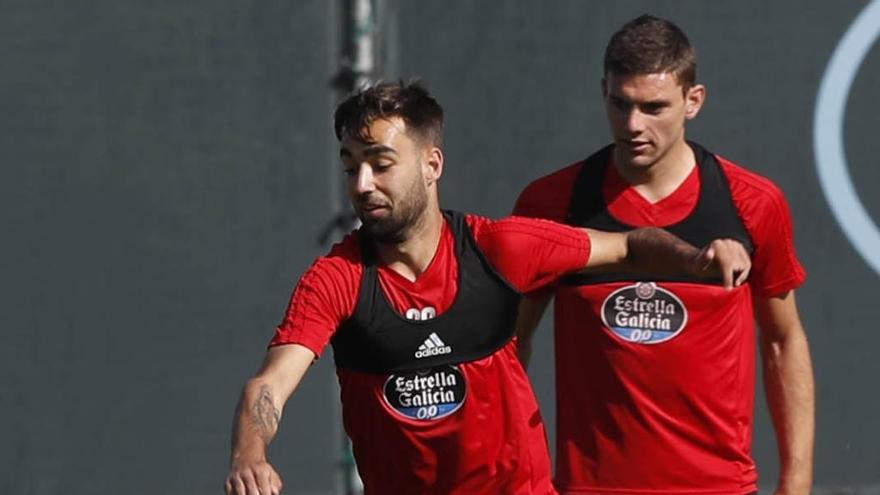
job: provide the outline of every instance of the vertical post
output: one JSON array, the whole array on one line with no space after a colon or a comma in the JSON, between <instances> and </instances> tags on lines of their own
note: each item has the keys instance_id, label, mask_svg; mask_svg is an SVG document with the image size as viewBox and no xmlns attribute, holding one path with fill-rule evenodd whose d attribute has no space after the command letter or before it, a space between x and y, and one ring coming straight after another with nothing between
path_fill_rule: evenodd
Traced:
<instances>
[{"instance_id":1,"label":"vertical post","mask_svg":"<svg viewBox=\"0 0 880 495\"><path fill-rule=\"evenodd\" d=\"M342 38L338 70L332 81L332 86L336 93L336 102L340 102L350 93L371 83L377 75L377 50L379 46L378 13L375 3L382 0L341 0L341 10ZM338 166L330 167L330 183L336 185L335 194L331 194L331 220L322 232L319 242L325 245L339 238L358 226L358 220L349 208L345 183Z\"/></svg>"},{"instance_id":2,"label":"vertical post","mask_svg":"<svg viewBox=\"0 0 880 495\"><path fill-rule=\"evenodd\" d=\"M332 86L336 93L336 102L340 102L352 92L373 82L378 72L377 67L378 49L381 45L379 38L378 20L380 13L376 3L384 0L341 0L341 39L338 70L332 81ZM358 226L358 220L349 207L345 182L337 163L330 169L330 183L335 185L335 194L331 194L331 219L321 235L320 242L325 245L340 238ZM333 399L337 414L334 414L340 445L336 492L341 495L360 495L363 491L363 485L357 473L350 442L341 426L341 413L338 399Z\"/></svg>"}]
</instances>

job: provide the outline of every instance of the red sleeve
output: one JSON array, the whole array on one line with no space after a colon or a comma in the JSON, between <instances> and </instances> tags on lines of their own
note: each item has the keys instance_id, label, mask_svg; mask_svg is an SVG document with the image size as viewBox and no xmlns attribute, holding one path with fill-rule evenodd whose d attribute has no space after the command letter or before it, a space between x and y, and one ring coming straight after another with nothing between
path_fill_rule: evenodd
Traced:
<instances>
[{"instance_id":1,"label":"red sleeve","mask_svg":"<svg viewBox=\"0 0 880 495\"><path fill-rule=\"evenodd\" d=\"M762 297L770 297L782 294L801 285L806 278L806 273L797 256L794 243L793 224L790 209L783 193L772 181L719 157L720 162L730 184L733 199L752 240L755 249L752 258L753 265L750 275L750 283L756 294Z\"/></svg>"},{"instance_id":2,"label":"red sleeve","mask_svg":"<svg viewBox=\"0 0 880 495\"><path fill-rule=\"evenodd\" d=\"M513 213L515 215L536 218L543 218L559 222L563 222L567 217L575 180L582 168L583 162L578 162L551 174L537 179L528 185L521 193L515 205Z\"/></svg>"},{"instance_id":3,"label":"red sleeve","mask_svg":"<svg viewBox=\"0 0 880 495\"><path fill-rule=\"evenodd\" d=\"M468 220L478 245L494 268L513 286L524 293L532 292L554 282L563 275L583 268L587 263L590 253L590 240L586 231L545 220L516 217L510 217L495 221L480 217L469 216Z\"/></svg>"},{"instance_id":4,"label":"red sleeve","mask_svg":"<svg viewBox=\"0 0 880 495\"><path fill-rule=\"evenodd\" d=\"M350 317L354 310L359 289L362 270L354 236L350 236L340 244L334 247L330 254L317 260L306 272L299 281L292 295L282 323L277 328L269 346L288 344L300 344L312 350L319 357L340 324Z\"/></svg>"}]
</instances>

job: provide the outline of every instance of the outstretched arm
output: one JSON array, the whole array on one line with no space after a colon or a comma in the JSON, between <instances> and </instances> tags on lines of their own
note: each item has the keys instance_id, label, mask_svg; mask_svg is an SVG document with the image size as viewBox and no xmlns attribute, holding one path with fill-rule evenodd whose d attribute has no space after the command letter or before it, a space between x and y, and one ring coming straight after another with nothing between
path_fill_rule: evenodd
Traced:
<instances>
[{"instance_id":1,"label":"outstretched arm","mask_svg":"<svg viewBox=\"0 0 880 495\"><path fill-rule=\"evenodd\" d=\"M245 495L259 493L266 495L279 495L282 485L281 478L267 459L267 448L277 432L285 403L296 388L315 357L314 353L306 347L296 344L276 346L269 350L260 371L246 383L235 413L232 435L232 453L229 473L225 482L226 494Z\"/></svg>"},{"instance_id":2,"label":"outstretched arm","mask_svg":"<svg viewBox=\"0 0 880 495\"><path fill-rule=\"evenodd\" d=\"M641 228L625 233L612 233L586 229L590 239L590 256L583 271L596 273L620 272L643 273L661 276L666 275L692 275L703 278L720 277L725 287L730 288L741 285L747 278L752 264L748 254L739 242L727 239L717 239L701 250L660 228ZM540 295L523 299L520 303L516 325L519 358L524 367L528 367L532 346L532 339L542 316L552 297L552 292L546 292Z\"/></svg>"},{"instance_id":3,"label":"outstretched arm","mask_svg":"<svg viewBox=\"0 0 880 495\"><path fill-rule=\"evenodd\" d=\"M636 229L626 233L612 233L587 229L591 242L591 254L585 270L592 272L636 272L657 275L692 275L705 278L721 277L725 287L730 288L741 285L747 278L752 265L748 254L739 242L728 239L717 239L701 249L697 248L662 229L651 227Z\"/></svg>"},{"instance_id":4,"label":"outstretched arm","mask_svg":"<svg viewBox=\"0 0 880 495\"><path fill-rule=\"evenodd\" d=\"M755 303L758 322L760 327L760 344L766 397L776 434L781 470L775 495L805 495L810 493L813 469L814 419L815 401L814 382L808 341L799 317L794 291L789 291L780 297L756 298Z\"/></svg>"}]
</instances>

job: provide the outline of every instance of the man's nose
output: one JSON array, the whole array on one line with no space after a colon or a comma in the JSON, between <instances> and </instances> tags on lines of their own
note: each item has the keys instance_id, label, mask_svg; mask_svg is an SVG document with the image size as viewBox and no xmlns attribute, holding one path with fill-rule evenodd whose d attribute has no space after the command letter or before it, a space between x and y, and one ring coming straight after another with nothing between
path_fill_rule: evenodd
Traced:
<instances>
[{"instance_id":1,"label":"man's nose","mask_svg":"<svg viewBox=\"0 0 880 495\"><path fill-rule=\"evenodd\" d=\"M638 134L644 130L644 115L640 112L638 108L631 108L626 114L624 123L627 131L633 134Z\"/></svg>"},{"instance_id":2,"label":"man's nose","mask_svg":"<svg viewBox=\"0 0 880 495\"><path fill-rule=\"evenodd\" d=\"M375 190L375 186L374 179L371 167L366 164L362 164L358 169L354 186L356 194L363 194L371 192Z\"/></svg>"}]
</instances>

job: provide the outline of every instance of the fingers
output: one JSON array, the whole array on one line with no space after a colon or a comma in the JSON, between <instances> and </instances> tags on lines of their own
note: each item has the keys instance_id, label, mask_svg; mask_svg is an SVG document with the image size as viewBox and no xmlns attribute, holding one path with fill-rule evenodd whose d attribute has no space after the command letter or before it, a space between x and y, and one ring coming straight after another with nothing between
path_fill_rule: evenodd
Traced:
<instances>
[{"instance_id":1,"label":"fingers","mask_svg":"<svg viewBox=\"0 0 880 495\"><path fill-rule=\"evenodd\" d=\"M751 258L743 245L736 241L728 241L736 259L733 265L733 272L735 276L734 286L738 287L745 283L750 272L751 266Z\"/></svg>"},{"instance_id":2,"label":"fingers","mask_svg":"<svg viewBox=\"0 0 880 495\"><path fill-rule=\"evenodd\" d=\"M751 264L750 260L749 260L745 269L741 270L736 280L735 284L737 287L745 283L747 279L749 274L750 274Z\"/></svg>"},{"instance_id":3,"label":"fingers","mask_svg":"<svg viewBox=\"0 0 880 495\"><path fill-rule=\"evenodd\" d=\"M723 288L729 290L733 288L736 275L736 266L738 262L736 254L728 240L718 240L713 242L720 255L715 259L721 274Z\"/></svg>"},{"instance_id":4,"label":"fingers","mask_svg":"<svg viewBox=\"0 0 880 495\"><path fill-rule=\"evenodd\" d=\"M265 465L264 468L257 471L257 482L260 491L260 495L279 495L281 490L281 480L277 473L269 465Z\"/></svg>"},{"instance_id":5,"label":"fingers","mask_svg":"<svg viewBox=\"0 0 880 495\"><path fill-rule=\"evenodd\" d=\"M260 490L255 479L253 470L249 468L242 468L232 472L227 479L226 487L228 495L261 495Z\"/></svg>"},{"instance_id":6,"label":"fingers","mask_svg":"<svg viewBox=\"0 0 880 495\"><path fill-rule=\"evenodd\" d=\"M226 485L227 495L248 495L246 487L240 475L236 474L230 474L226 481Z\"/></svg>"},{"instance_id":7,"label":"fingers","mask_svg":"<svg viewBox=\"0 0 880 495\"><path fill-rule=\"evenodd\" d=\"M725 257L718 259L719 267L721 271L722 280L722 284L724 288L729 290L733 288L734 274L734 270L732 260Z\"/></svg>"},{"instance_id":8,"label":"fingers","mask_svg":"<svg viewBox=\"0 0 880 495\"><path fill-rule=\"evenodd\" d=\"M747 280L751 267L751 261L749 256L742 244L737 241L729 239L720 239L712 242L707 250L713 250L715 255L713 260L714 264L721 276L723 286L728 290L741 285Z\"/></svg>"},{"instance_id":9,"label":"fingers","mask_svg":"<svg viewBox=\"0 0 880 495\"><path fill-rule=\"evenodd\" d=\"M273 469L272 471L272 475L270 478L272 491L271 492L272 495L280 495L283 485L281 478Z\"/></svg>"},{"instance_id":10,"label":"fingers","mask_svg":"<svg viewBox=\"0 0 880 495\"><path fill-rule=\"evenodd\" d=\"M261 495L257 482L252 472L247 472L248 476L245 477L245 484L247 488L247 492L246 495Z\"/></svg>"},{"instance_id":11,"label":"fingers","mask_svg":"<svg viewBox=\"0 0 880 495\"><path fill-rule=\"evenodd\" d=\"M225 487L227 495L280 495L282 486L282 482L280 477L271 465L265 462L261 462L254 465L234 468L227 478L225 483Z\"/></svg>"},{"instance_id":12,"label":"fingers","mask_svg":"<svg viewBox=\"0 0 880 495\"><path fill-rule=\"evenodd\" d=\"M260 494L270 495L271 491L269 477L269 473L265 470L259 470L256 474L256 481L259 488Z\"/></svg>"}]
</instances>

